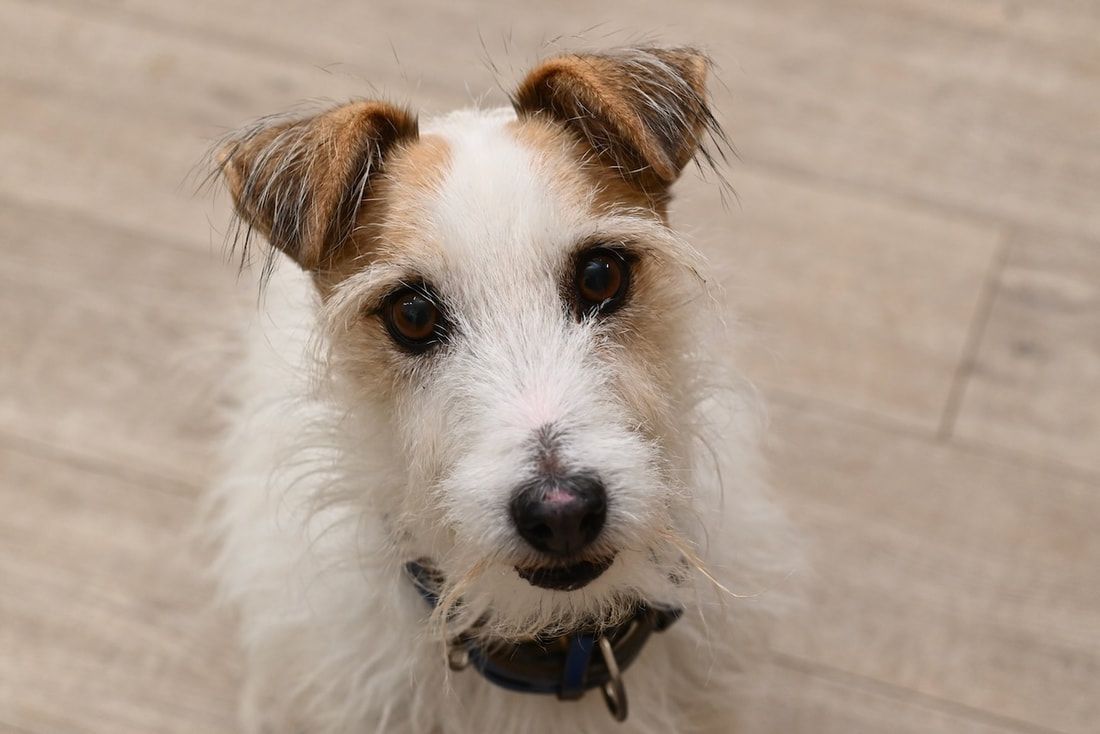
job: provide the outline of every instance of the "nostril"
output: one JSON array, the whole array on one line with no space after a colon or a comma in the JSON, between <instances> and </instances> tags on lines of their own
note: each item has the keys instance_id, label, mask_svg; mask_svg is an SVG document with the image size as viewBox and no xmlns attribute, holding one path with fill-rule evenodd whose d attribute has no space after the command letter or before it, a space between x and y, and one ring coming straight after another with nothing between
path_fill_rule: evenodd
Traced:
<instances>
[{"instance_id":1,"label":"nostril","mask_svg":"<svg viewBox=\"0 0 1100 734\"><path fill-rule=\"evenodd\" d=\"M554 533L548 525L540 523L531 527L529 530L530 534L541 539L549 539Z\"/></svg>"}]
</instances>

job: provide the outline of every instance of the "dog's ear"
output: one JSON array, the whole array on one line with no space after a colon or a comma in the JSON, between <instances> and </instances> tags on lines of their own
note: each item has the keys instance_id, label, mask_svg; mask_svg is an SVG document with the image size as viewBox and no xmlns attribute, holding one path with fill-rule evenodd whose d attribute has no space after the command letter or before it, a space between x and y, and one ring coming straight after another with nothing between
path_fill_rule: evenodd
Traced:
<instances>
[{"instance_id":1,"label":"dog's ear","mask_svg":"<svg viewBox=\"0 0 1100 734\"><path fill-rule=\"evenodd\" d=\"M673 183L698 150L705 131L721 134L707 103L706 78L711 63L705 55L693 49L628 48L607 53L563 55L546 61L530 72L514 95L514 105L520 118L545 114L573 131L608 164L616 168L628 180L636 181L646 189L662 189Z\"/></svg>"},{"instance_id":2,"label":"dog's ear","mask_svg":"<svg viewBox=\"0 0 1100 734\"><path fill-rule=\"evenodd\" d=\"M321 269L353 232L360 207L388 152L395 144L418 138L418 120L408 111L382 102L358 101L306 118L289 121L265 120L231 135L218 152L218 164L233 197L236 209L248 231L259 231L274 246L292 257L305 270Z\"/></svg>"}]
</instances>

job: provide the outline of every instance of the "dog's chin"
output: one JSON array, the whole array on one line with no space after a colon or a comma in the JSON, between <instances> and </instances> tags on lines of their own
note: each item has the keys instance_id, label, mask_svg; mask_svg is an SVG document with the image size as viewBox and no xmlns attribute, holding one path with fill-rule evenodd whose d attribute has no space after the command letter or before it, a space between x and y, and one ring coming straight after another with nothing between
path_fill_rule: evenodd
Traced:
<instances>
[{"instance_id":1,"label":"dog's chin","mask_svg":"<svg viewBox=\"0 0 1100 734\"><path fill-rule=\"evenodd\" d=\"M574 591L582 588L601 576L614 563L614 554L603 558L588 560L581 560L573 563L539 566L516 566L515 568L520 577L537 587L557 591Z\"/></svg>"}]
</instances>

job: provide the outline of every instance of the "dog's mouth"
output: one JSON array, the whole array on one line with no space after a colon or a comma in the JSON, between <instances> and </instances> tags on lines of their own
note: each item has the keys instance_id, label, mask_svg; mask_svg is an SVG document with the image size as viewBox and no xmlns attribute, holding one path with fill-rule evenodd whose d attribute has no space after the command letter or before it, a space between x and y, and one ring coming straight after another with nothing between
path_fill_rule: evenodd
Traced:
<instances>
[{"instance_id":1,"label":"dog's mouth","mask_svg":"<svg viewBox=\"0 0 1100 734\"><path fill-rule=\"evenodd\" d=\"M520 577L526 580L533 585L541 588L562 591L572 591L582 588L603 574L612 564L614 560L614 555L600 559L583 561L565 566L525 567L516 566L516 570Z\"/></svg>"}]
</instances>

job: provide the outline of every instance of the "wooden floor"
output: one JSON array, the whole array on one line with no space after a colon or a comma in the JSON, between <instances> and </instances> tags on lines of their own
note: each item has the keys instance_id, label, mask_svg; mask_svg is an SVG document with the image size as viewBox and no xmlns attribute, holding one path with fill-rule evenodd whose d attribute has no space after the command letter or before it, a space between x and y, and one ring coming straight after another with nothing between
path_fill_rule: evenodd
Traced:
<instances>
[{"instance_id":1,"label":"wooden floor","mask_svg":"<svg viewBox=\"0 0 1100 734\"><path fill-rule=\"evenodd\" d=\"M208 606L211 591L189 532L200 492L210 476L217 380L228 362L228 327L253 298L221 256L226 201L194 193L189 173L213 138L230 126L308 98L383 93L427 112L504 99L484 58L489 54L506 86L536 57L583 30L591 44L620 42L633 33L708 46L722 69L717 104L741 154L730 173L740 199L724 210L714 187L688 176L675 215L719 266L754 338L745 367L771 400L776 484L814 549L810 605L775 641L767 694L744 714L756 731L798 734L1100 732L1100 4L1086 0L784 0L630 3L620 0L543 3L507 18L487 2L163 0L1 0L0 5L0 676L0 730L22 734L232 732L238 671L228 619Z\"/></svg>"}]
</instances>

